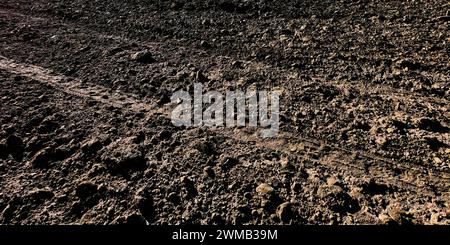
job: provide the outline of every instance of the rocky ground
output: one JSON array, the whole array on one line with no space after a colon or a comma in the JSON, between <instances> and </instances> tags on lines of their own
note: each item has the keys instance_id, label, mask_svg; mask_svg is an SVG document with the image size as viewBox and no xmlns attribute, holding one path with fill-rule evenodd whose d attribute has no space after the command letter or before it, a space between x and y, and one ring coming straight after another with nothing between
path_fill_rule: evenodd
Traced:
<instances>
[{"instance_id":1,"label":"rocky ground","mask_svg":"<svg viewBox=\"0 0 450 245\"><path fill-rule=\"evenodd\" d=\"M23 0L2 0L0 6L0 224L7 224L301 224L450 224L450 59L449 4L444 0L390 1L356 0L327 1L205 0L177 1ZM272 139L261 139L256 128L174 127L170 120L170 96L178 89L190 90L195 82L203 83L205 91L260 89L280 91L281 123L279 137Z\"/></svg>"}]
</instances>

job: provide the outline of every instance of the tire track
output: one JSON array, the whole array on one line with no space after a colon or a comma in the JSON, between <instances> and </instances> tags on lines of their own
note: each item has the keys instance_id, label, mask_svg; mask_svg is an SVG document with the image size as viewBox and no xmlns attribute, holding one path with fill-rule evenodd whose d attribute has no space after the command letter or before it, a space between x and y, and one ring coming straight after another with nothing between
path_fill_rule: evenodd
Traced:
<instances>
[{"instance_id":1,"label":"tire track","mask_svg":"<svg viewBox=\"0 0 450 245\"><path fill-rule=\"evenodd\" d=\"M293 155L296 153L289 151L296 144L306 144L307 152L302 158L322 165L340 168L346 166L352 169L364 170L365 161L369 160L375 164L368 167L381 169L392 168L400 168L405 170L421 172L427 171L430 176L426 178L435 186L438 187L442 185L441 179L450 180L450 175L448 172L432 171L424 167L412 166L405 167L393 161L375 155L334 146L328 146L335 155L330 161L330 154L324 154L318 159L310 154L317 155L322 151L321 147L327 144L318 140L303 138L299 135L293 135L288 132L280 132L278 139L266 140L263 143L256 135L247 135L241 130L221 128L219 129L210 129L210 131L223 136L240 142L253 143L257 147L267 148L285 153L287 155ZM155 103L146 102L127 94L117 92L113 92L101 86L87 84L78 79L61 75L55 75L51 70L33 65L19 63L0 55L0 69L4 70L10 73L29 78L51 86L60 91L82 98L91 99L109 106L113 106L122 110L127 110L137 113L145 112L147 117L157 114L161 114L170 119L170 103L158 108ZM400 182L419 188L425 187L396 178L390 181L392 185L396 185ZM355 155L356 153L360 158L346 161L340 160L341 156ZM381 176L380 179L393 178L395 177ZM383 174L387 174L386 170ZM442 188L449 188L445 186Z\"/></svg>"},{"instance_id":2,"label":"tire track","mask_svg":"<svg viewBox=\"0 0 450 245\"><path fill-rule=\"evenodd\" d=\"M130 94L109 91L106 87L90 84L88 85L82 81L74 78L60 75L56 75L50 70L37 66L17 63L10 59L0 56L0 68L15 74L28 77L50 85L66 93L75 95L79 97L88 98L98 101L104 104L116 107L122 109L129 109L134 112L147 112L150 114L158 112L164 112L165 116L169 116L167 109L163 108L158 109L154 103L148 102L144 102ZM403 166L392 160L372 154L346 149L341 147L331 146L334 151L344 154L357 154L363 158L368 159L375 163L375 166L381 167L400 168L408 170L433 172L432 176L446 179L450 179L447 172L434 171L421 167ZM83 27L79 27L69 24L62 23L63 26L82 30L91 35L128 43L137 43L144 46L154 46L161 43L148 43L129 39L121 36L107 35L93 31ZM446 103L449 100L409 93L389 91L390 94L394 94L398 99L403 100L417 101L417 99L430 102ZM330 162L318 159L320 160L312 160L320 164L329 165L335 165L348 166L354 169L360 169L364 164L363 159L353 162L339 161L337 158ZM302 142L310 143L312 151L318 152L321 145L326 144L318 140L302 138ZM369 89L369 94L384 94L388 92L390 86L376 87ZM288 154L284 145L277 145L271 146L265 142L257 144L260 147L271 147L275 150L279 150ZM47 19L34 17L17 13L12 13L23 18L36 18L36 21L44 21ZM270 68L283 73L291 72L278 67L270 66ZM345 87L350 86L346 83L335 81L337 87ZM239 132L234 138L240 141L246 141ZM285 134L282 138L292 140L300 136L290 137ZM361 93L366 93L367 91L361 87L355 87ZM211 130L216 133L224 135L224 132L217 130ZM329 83L321 78L314 78L324 83ZM11 12L2 10L1 13L6 14L11 14ZM308 156L304 156L305 159L312 159ZM402 181L397 178L396 181ZM439 177L436 173L439 172ZM379 178L385 178L385 176Z\"/></svg>"},{"instance_id":3,"label":"tire track","mask_svg":"<svg viewBox=\"0 0 450 245\"><path fill-rule=\"evenodd\" d=\"M113 92L106 88L98 85L86 84L82 80L62 75L55 75L53 71L39 66L19 63L0 55L0 68L10 73L26 77L54 87L59 90L69 94L84 98L88 98L117 108L131 110L135 112L147 112L155 109L155 104L150 102L146 102L139 100L132 95L116 91Z\"/></svg>"},{"instance_id":4,"label":"tire track","mask_svg":"<svg viewBox=\"0 0 450 245\"><path fill-rule=\"evenodd\" d=\"M240 132L235 133L231 132L226 133L220 132L223 134L228 135L236 141L245 142L255 142L255 147L260 147L267 148L281 152L289 156L293 155L298 156L302 159L331 168L334 168L344 172L342 168L347 167L352 176L355 174L354 170L361 170L361 176L369 176L391 185L409 189L414 192L424 191L424 187L431 194L436 188L443 192L448 192L450 180L450 173L443 171L430 170L425 166L404 166L394 161L368 153L347 149L343 147L329 146L329 152L323 152L322 146L327 144L318 140L302 138L298 135L293 135L287 132L280 132L278 139L259 142L255 136L247 137ZM396 169L401 169L406 173L414 172L416 178L412 181L401 179L395 172ZM302 143L307 153L302 155L297 152L290 152L291 147ZM420 181L428 183L426 185L419 183ZM374 168L376 172L370 172ZM383 169L383 172L377 169Z\"/></svg>"}]
</instances>

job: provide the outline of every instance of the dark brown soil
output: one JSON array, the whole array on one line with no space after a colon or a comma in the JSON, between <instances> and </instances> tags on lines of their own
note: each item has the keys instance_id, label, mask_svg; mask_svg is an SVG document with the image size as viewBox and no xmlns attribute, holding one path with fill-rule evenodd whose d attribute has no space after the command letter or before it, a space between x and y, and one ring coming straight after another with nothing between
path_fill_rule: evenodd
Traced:
<instances>
[{"instance_id":1,"label":"dark brown soil","mask_svg":"<svg viewBox=\"0 0 450 245\"><path fill-rule=\"evenodd\" d=\"M448 18L450 7L446 0L391 1L347 0L335 1L197 0L185 1L1 0L0 9L0 224L115 224L119 223L164 224L450 224L450 35ZM278 139L260 139L255 128L174 127L170 120L170 96L178 89L190 90L195 82L203 83L205 91L247 90L251 88L280 91L281 125Z\"/></svg>"}]
</instances>

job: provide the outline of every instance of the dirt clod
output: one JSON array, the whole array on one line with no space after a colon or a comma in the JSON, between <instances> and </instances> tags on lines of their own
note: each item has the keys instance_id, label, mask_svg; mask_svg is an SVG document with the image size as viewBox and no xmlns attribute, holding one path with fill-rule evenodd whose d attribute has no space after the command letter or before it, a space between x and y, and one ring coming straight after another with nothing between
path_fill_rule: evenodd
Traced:
<instances>
[{"instance_id":1,"label":"dirt clod","mask_svg":"<svg viewBox=\"0 0 450 245\"><path fill-rule=\"evenodd\" d=\"M76 195L81 199L85 199L94 195L97 193L98 187L95 183L88 181L84 181L84 182L79 183L76 189Z\"/></svg>"},{"instance_id":2,"label":"dirt clod","mask_svg":"<svg viewBox=\"0 0 450 245\"><path fill-rule=\"evenodd\" d=\"M132 54L131 56L131 60L143 63L151 63L155 62L155 60L149 50L144 50Z\"/></svg>"}]
</instances>

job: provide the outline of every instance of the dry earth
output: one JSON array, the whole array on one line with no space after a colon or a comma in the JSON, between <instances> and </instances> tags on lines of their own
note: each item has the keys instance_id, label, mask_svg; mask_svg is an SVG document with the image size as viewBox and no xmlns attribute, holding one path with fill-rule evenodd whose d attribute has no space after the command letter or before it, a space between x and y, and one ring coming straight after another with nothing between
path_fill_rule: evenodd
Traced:
<instances>
[{"instance_id":1,"label":"dry earth","mask_svg":"<svg viewBox=\"0 0 450 245\"><path fill-rule=\"evenodd\" d=\"M167 224L450 224L450 60L449 3L443 0L392 1L356 0L325 1L207 0L175 1L25 0L1 0L0 9L0 224L116 224L120 223ZM191 90L195 82L202 83L206 91L261 89L281 91L281 127L276 139L261 139L256 128L174 127L170 120L170 95L180 89Z\"/></svg>"}]
</instances>

